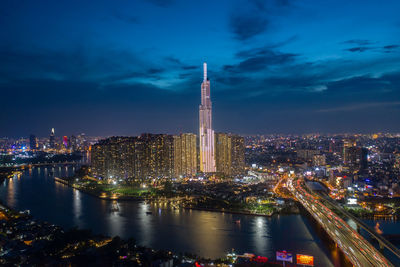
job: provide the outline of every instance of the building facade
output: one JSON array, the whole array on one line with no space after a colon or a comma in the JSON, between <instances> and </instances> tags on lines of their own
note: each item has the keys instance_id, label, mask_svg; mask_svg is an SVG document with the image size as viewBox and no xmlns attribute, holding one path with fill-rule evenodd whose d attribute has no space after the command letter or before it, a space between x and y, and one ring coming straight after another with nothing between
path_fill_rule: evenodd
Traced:
<instances>
[{"instance_id":1,"label":"building facade","mask_svg":"<svg viewBox=\"0 0 400 267\"><path fill-rule=\"evenodd\" d=\"M174 136L174 173L176 177L186 177L195 176L198 171L198 164L197 141L197 135L190 133L185 133L178 136Z\"/></svg>"},{"instance_id":2,"label":"building facade","mask_svg":"<svg viewBox=\"0 0 400 267\"><path fill-rule=\"evenodd\" d=\"M143 134L138 137L113 137L103 140L92 146L91 153L91 169L94 176L104 179L119 179L137 181L143 181L145 180L172 177L174 173L174 152L173 147L174 141L173 136L161 134Z\"/></svg>"},{"instance_id":3,"label":"building facade","mask_svg":"<svg viewBox=\"0 0 400 267\"><path fill-rule=\"evenodd\" d=\"M215 149L216 171L219 173L221 173L227 176L236 176L244 174L245 164L245 151L244 138L237 135L233 135L225 133L215 133Z\"/></svg>"}]
</instances>

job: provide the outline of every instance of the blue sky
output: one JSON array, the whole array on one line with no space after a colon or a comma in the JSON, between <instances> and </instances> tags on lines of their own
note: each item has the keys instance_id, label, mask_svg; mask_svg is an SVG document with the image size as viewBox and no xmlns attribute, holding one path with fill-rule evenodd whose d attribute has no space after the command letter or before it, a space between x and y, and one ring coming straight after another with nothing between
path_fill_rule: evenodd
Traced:
<instances>
[{"instance_id":1,"label":"blue sky","mask_svg":"<svg viewBox=\"0 0 400 267\"><path fill-rule=\"evenodd\" d=\"M207 61L211 83L215 130L242 134L265 133L324 133L400 131L400 28L400 1L351 1L273 0L233 1L137 0L130 1L1 1L0 6L0 88L3 110L0 115L0 135L25 136L31 134L46 135L53 126L61 136L84 132L91 135L135 135L144 132L167 133L198 132L198 109L203 61Z\"/></svg>"}]
</instances>

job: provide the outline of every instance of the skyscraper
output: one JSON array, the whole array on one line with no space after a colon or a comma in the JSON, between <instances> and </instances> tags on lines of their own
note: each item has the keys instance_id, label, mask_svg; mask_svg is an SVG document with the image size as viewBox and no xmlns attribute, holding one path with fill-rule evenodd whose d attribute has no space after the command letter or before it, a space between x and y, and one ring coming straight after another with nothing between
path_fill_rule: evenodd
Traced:
<instances>
[{"instance_id":1,"label":"skyscraper","mask_svg":"<svg viewBox=\"0 0 400 267\"><path fill-rule=\"evenodd\" d=\"M207 64L205 63L203 64L204 72L204 77L203 81L201 85L201 104L199 107L199 128L200 150L200 171L207 173L214 172L216 171L216 166L214 154L214 132L212 128L212 104L210 98L210 82L207 77Z\"/></svg>"},{"instance_id":2,"label":"skyscraper","mask_svg":"<svg viewBox=\"0 0 400 267\"><path fill-rule=\"evenodd\" d=\"M71 135L69 139L70 140L69 144L69 148L73 151L75 151L77 148L77 138L73 135Z\"/></svg>"},{"instance_id":3,"label":"skyscraper","mask_svg":"<svg viewBox=\"0 0 400 267\"><path fill-rule=\"evenodd\" d=\"M53 148L54 150L55 146L55 132L54 128L52 128L49 140L49 144L50 148Z\"/></svg>"}]
</instances>

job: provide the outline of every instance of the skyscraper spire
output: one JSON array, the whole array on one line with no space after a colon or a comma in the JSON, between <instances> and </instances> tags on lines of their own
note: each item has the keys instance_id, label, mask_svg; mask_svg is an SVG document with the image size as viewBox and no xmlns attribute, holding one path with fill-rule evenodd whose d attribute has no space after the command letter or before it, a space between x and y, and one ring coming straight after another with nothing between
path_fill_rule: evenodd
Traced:
<instances>
[{"instance_id":1,"label":"skyscraper spire","mask_svg":"<svg viewBox=\"0 0 400 267\"><path fill-rule=\"evenodd\" d=\"M204 79L202 80L207 81L207 64L205 61L203 64L204 78Z\"/></svg>"},{"instance_id":2,"label":"skyscraper spire","mask_svg":"<svg viewBox=\"0 0 400 267\"><path fill-rule=\"evenodd\" d=\"M216 171L216 166L214 154L214 132L212 128L212 105L210 97L210 82L207 78L207 64L203 62L204 79L201 85L201 103L199 107L199 128L200 150L200 170L205 173L211 173Z\"/></svg>"}]
</instances>

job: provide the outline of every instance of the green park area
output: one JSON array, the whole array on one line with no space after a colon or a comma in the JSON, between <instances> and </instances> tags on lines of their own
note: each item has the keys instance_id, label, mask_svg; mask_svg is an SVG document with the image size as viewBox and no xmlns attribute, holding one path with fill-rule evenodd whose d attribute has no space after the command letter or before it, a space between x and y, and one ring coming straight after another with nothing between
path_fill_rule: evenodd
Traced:
<instances>
[{"instance_id":1,"label":"green park area","mask_svg":"<svg viewBox=\"0 0 400 267\"><path fill-rule=\"evenodd\" d=\"M111 196L115 194L119 196L128 197L151 197L157 195L157 190L152 188L144 187L139 185L121 184L108 184L92 180L94 179L89 179L84 178L73 180L73 185L74 187L94 194L100 196Z\"/></svg>"}]
</instances>

